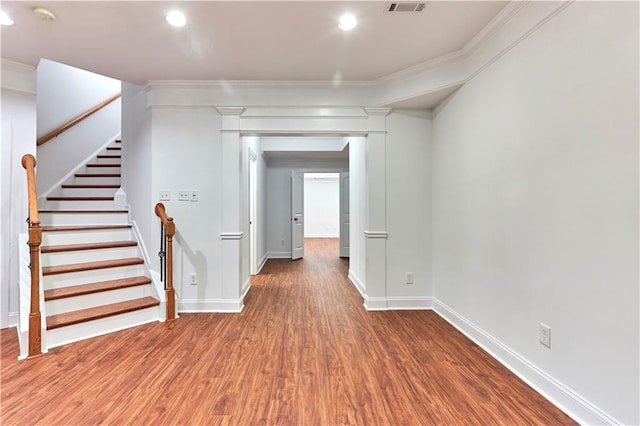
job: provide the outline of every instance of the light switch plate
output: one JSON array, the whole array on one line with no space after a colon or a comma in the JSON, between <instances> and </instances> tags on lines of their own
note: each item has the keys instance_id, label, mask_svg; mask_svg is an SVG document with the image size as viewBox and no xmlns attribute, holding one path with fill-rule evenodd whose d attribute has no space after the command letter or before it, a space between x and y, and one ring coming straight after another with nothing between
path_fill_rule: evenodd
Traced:
<instances>
[{"instance_id":1,"label":"light switch plate","mask_svg":"<svg viewBox=\"0 0 640 426\"><path fill-rule=\"evenodd\" d=\"M192 190L191 192L190 190L189 198L191 202L197 202L199 198L199 195L197 190Z\"/></svg>"}]
</instances>

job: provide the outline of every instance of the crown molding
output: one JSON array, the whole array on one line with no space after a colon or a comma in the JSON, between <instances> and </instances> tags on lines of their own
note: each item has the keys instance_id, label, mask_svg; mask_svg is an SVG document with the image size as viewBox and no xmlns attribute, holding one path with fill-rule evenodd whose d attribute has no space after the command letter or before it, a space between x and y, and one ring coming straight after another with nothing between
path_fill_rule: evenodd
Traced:
<instances>
[{"instance_id":1,"label":"crown molding","mask_svg":"<svg viewBox=\"0 0 640 426\"><path fill-rule=\"evenodd\" d=\"M386 116L390 113L392 109L387 107L363 107L363 109L368 116Z\"/></svg>"},{"instance_id":2,"label":"crown molding","mask_svg":"<svg viewBox=\"0 0 640 426\"><path fill-rule=\"evenodd\" d=\"M223 88L242 87L246 88L259 87L257 88L272 87L307 88L327 88L331 89L352 88L367 87L372 85L374 81L344 81L337 83L330 81L296 80L150 80L146 82L145 87L182 88L186 87L193 88Z\"/></svg>"},{"instance_id":3,"label":"crown molding","mask_svg":"<svg viewBox=\"0 0 640 426\"><path fill-rule=\"evenodd\" d=\"M4 89L22 93L32 94L36 94L37 89L36 82L36 68L32 66L0 58L1 80L1 88Z\"/></svg>"},{"instance_id":4,"label":"crown molding","mask_svg":"<svg viewBox=\"0 0 640 426\"><path fill-rule=\"evenodd\" d=\"M150 80L145 88L157 90L157 96L150 96L149 101L154 105L183 107L193 105L201 106L234 105L254 106L267 105L271 108L306 105L310 107L309 99L317 108L329 105L335 107L360 105L387 106L465 84L570 5L573 1L560 2L512 1L459 50L373 80L363 81L348 81L337 84L329 81L198 80L194 81ZM291 89L283 96L283 88ZM380 115L373 112L367 115Z\"/></svg>"},{"instance_id":5,"label":"crown molding","mask_svg":"<svg viewBox=\"0 0 640 426\"><path fill-rule=\"evenodd\" d=\"M216 109L220 115L227 116L234 116L234 115L238 116L242 114L245 110L245 108L243 107L216 107Z\"/></svg>"}]
</instances>

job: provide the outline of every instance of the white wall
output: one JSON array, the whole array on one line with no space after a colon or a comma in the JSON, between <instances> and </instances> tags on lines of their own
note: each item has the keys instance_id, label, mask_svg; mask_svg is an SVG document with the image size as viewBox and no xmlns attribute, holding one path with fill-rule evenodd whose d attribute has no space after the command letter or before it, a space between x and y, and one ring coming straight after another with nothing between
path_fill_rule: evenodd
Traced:
<instances>
[{"instance_id":1,"label":"white wall","mask_svg":"<svg viewBox=\"0 0 640 426\"><path fill-rule=\"evenodd\" d=\"M155 198L152 192L152 157L153 153L152 136L152 111L146 108L146 94L143 87L123 82L122 89L122 150L121 185L127 196L127 200L130 207L130 215L140 233L146 249L152 259L158 251L157 242L152 240L152 228L158 220L153 216L154 202Z\"/></svg>"},{"instance_id":2,"label":"white wall","mask_svg":"<svg viewBox=\"0 0 640 426\"><path fill-rule=\"evenodd\" d=\"M0 150L0 228L2 237L0 241L0 327L5 328L17 325L19 286L19 257L18 234L27 232L27 225L25 221L28 215L28 206L26 180L26 173L21 164L22 156L28 153L35 155L36 139L36 73L34 68L2 60L1 98L0 105L1 134L2 138ZM36 170L40 167L37 163Z\"/></svg>"},{"instance_id":3,"label":"white wall","mask_svg":"<svg viewBox=\"0 0 640 426\"><path fill-rule=\"evenodd\" d=\"M121 90L119 81L62 64L43 59L39 64L37 70L37 129L38 137L42 136L90 109ZM105 144L119 135L121 128L121 100L118 99L55 138L38 147L37 151L40 159L37 180L39 194L46 193L58 186L68 173L91 157Z\"/></svg>"},{"instance_id":4,"label":"white wall","mask_svg":"<svg viewBox=\"0 0 640 426\"><path fill-rule=\"evenodd\" d=\"M340 212L339 206L340 198L340 185L338 173L305 173L304 178L304 238L339 238Z\"/></svg>"},{"instance_id":5,"label":"white wall","mask_svg":"<svg viewBox=\"0 0 640 426\"><path fill-rule=\"evenodd\" d=\"M430 116L427 112L409 111L394 111L387 117L386 162L387 246L387 297L420 297L425 298L433 294L431 260L431 123ZM414 284L406 284L406 272L414 273Z\"/></svg>"},{"instance_id":6,"label":"white wall","mask_svg":"<svg viewBox=\"0 0 640 426\"><path fill-rule=\"evenodd\" d=\"M38 113L37 136L41 137L51 131L97 105L121 90L120 81L74 67L45 59L41 59L37 68L37 105Z\"/></svg>"},{"instance_id":7,"label":"white wall","mask_svg":"<svg viewBox=\"0 0 640 426\"><path fill-rule=\"evenodd\" d=\"M292 170L296 169L306 172L338 172L349 167L345 161L326 162L310 161L300 161L280 163L267 163L267 182L267 251L269 257L291 257L291 176Z\"/></svg>"},{"instance_id":8,"label":"white wall","mask_svg":"<svg viewBox=\"0 0 640 426\"><path fill-rule=\"evenodd\" d=\"M213 108L152 108L152 185L151 192L154 206L159 199L159 190L171 190L171 201L163 201L169 215L173 217L176 225L176 237L177 243L174 267L174 280L176 291L182 300L200 300L203 305L221 297L221 270L220 266L221 250L221 171L221 118ZM160 236L158 220L151 209L148 214L152 224L151 252L156 254ZM177 201L177 192L182 189L199 191L199 202ZM194 286L189 284L189 275L196 272L198 284ZM157 256L153 256L156 271L158 266Z\"/></svg>"},{"instance_id":9,"label":"white wall","mask_svg":"<svg viewBox=\"0 0 640 426\"><path fill-rule=\"evenodd\" d=\"M575 3L571 5L460 89L434 119L433 172L433 272L436 299L514 353L610 416L614 422L639 424L639 392L638 170L638 3ZM552 327L550 350L538 343L538 326L541 321ZM527 377L536 383L535 374Z\"/></svg>"}]
</instances>

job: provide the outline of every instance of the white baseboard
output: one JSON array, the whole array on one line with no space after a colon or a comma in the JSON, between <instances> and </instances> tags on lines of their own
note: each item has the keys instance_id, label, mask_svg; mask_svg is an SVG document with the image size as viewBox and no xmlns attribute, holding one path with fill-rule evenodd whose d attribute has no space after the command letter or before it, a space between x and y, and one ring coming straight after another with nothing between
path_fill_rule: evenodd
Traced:
<instances>
[{"instance_id":1,"label":"white baseboard","mask_svg":"<svg viewBox=\"0 0 640 426\"><path fill-rule=\"evenodd\" d=\"M268 255L268 253L265 253L265 254L261 260L260 261L258 265L256 274L259 274L262 269L266 263L269 258Z\"/></svg>"},{"instance_id":2,"label":"white baseboard","mask_svg":"<svg viewBox=\"0 0 640 426\"><path fill-rule=\"evenodd\" d=\"M178 312L183 313L240 313L244 307L242 299L180 299L178 302Z\"/></svg>"},{"instance_id":3,"label":"white baseboard","mask_svg":"<svg viewBox=\"0 0 640 426\"><path fill-rule=\"evenodd\" d=\"M433 297L425 297L407 296L405 297L386 297L388 310L431 310L433 307Z\"/></svg>"},{"instance_id":4,"label":"white baseboard","mask_svg":"<svg viewBox=\"0 0 640 426\"><path fill-rule=\"evenodd\" d=\"M19 316L18 312L10 312L7 317L7 322L4 324L2 324L1 328L10 328L17 327Z\"/></svg>"},{"instance_id":5,"label":"white baseboard","mask_svg":"<svg viewBox=\"0 0 640 426\"><path fill-rule=\"evenodd\" d=\"M317 234L313 235L305 235L304 237L305 239L312 238L325 238L338 239L339 237L339 235L329 234Z\"/></svg>"},{"instance_id":6,"label":"white baseboard","mask_svg":"<svg viewBox=\"0 0 640 426\"><path fill-rule=\"evenodd\" d=\"M240 299L242 302L250 289L250 276L245 282L242 287L242 293Z\"/></svg>"},{"instance_id":7,"label":"white baseboard","mask_svg":"<svg viewBox=\"0 0 640 426\"><path fill-rule=\"evenodd\" d=\"M361 280L357 277L353 271L353 270L349 269L348 273L348 277L349 279L354 285L360 294L364 299L365 296L365 289L364 285Z\"/></svg>"},{"instance_id":8,"label":"white baseboard","mask_svg":"<svg viewBox=\"0 0 640 426\"><path fill-rule=\"evenodd\" d=\"M267 254L267 258L270 259L291 259L292 255L293 254L289 251L290 252L268 252Z\"/></svg>"},{"instance_id":9,"label":"white baseboard","mask_svg":"<svg viewBox=\"0 0 640 426\"><path fill-rule=\"evenodd\" d=\"M622 424L555 379L482 329L437 299L433 298L433 310L440 316L481 347L490 355L548 400L580 424Z\"/></svg>"}]
</instances>

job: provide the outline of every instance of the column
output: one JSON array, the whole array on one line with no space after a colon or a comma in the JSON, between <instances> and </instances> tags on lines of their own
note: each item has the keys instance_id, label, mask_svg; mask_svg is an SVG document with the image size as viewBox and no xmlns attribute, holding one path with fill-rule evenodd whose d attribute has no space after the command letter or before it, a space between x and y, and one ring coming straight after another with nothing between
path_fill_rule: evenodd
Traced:
<instances>
[{"instance_id":1,"label":"column","mask_svg":"<svg viewBox=\"0 0 640 426\"><path fill-rule=\"evenodd\" d=\"M244 237L241 224L241 151L240 116L244 111L244 107L217 107L217 111L222 117L221 140L221 152L222 156L221 173L222 194L221 201L221 230L222 252L221 267L222 299L231 302L237 302L237 306L230 304L234 310L240 311L243 306L241 295L241 239Z\"/></svg>"},{"instance_id":2,"label":"column","mask_svg":"<svg viewBox=\"0 0 640 426\"><path fill-rule=\"evenodd\" d=\"M368 116L368 134L366 146L366 157L367 201L365 231L365 284L366 288L365 303L366 310L383 310L387 308L386 245L387 236L386 223L386 117L392 109L377 107L368 107L364 109Z\"/></svg>"}]
</instances>

